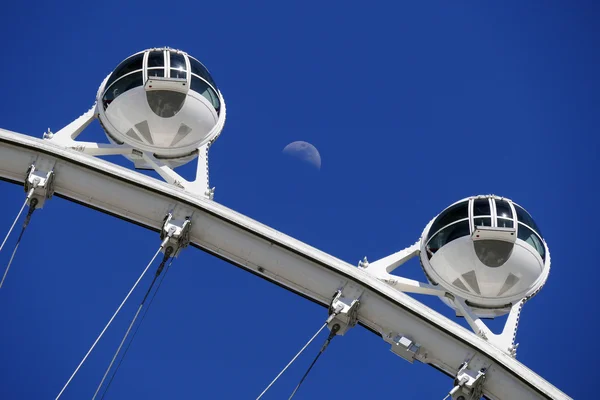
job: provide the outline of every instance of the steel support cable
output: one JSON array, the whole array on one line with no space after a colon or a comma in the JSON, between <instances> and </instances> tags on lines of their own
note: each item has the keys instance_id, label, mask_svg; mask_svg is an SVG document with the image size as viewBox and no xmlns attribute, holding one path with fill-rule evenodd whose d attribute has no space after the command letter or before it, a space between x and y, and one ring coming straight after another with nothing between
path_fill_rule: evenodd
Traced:
<instances>
[{"instance_id":1,"label":"steel support cable","mask_svg":"<svg viewBox=\"0 0 600 400\"><path fill-rule=\"evenodd\" d=\"M327 323L324 323L320 328L313 336L292 359L281 371L256 399L257 400L259 400L270 388L278 379L301 354L314 340L327 325Z\"/></svg>"},{"instance_id":2,"label":"steel support cable","mask_svg":"<svg viewBox=\"0 0 600 400\"><path fill-rule=\"evenodd\" d=\"M32 188L28 193L27 197L15 219L12 224L0 247L0 253L15 226L18 220L23 212L25 207L33 194L34 190L34 188Z\"/></svg>"},{"instance_id":3,"label":"steel support cable","mask_svg":"<svg viewBox=\"0 0 600 400\"><path fill-rule=\"evenodd\" d=\"M335 324L332 329L328 337L315 358L305 373L292 393L288 400L291 400L295 395L304 381L319 358L324 352L332 340L336 335L340 327L338 324Z\"/></svg>"},{"instance_id":4,"label":"steel support cable","mask_svg":"<svg viewBox=\"0 0 600 400\"><path fill-rule=\"evenodd\" d=\"M9 261L2 278L0 282L0 289L1 289L8 273L17 251L24 233L31 220L31 217L36 208L38 201L36 198L32 198L30 203L30 207L19 236L16 243ZM27 199L17 217L18 219L22 212L24 208L25 204L27 204ZM9 232L9 236L13 228L17 220L15 220ZM29 192L32 193L33 189ZM5 240L5 242L8 237L8 235Z\"/></svg>"},{"instance_id":5,"label":"steel support cable","mask_svg":"<svg viewBox=\"0 0 600 400\"><path fill-rule=\"evenodd\" d=\"M445 396L443 400L445 400L449 399L460 389L460 385L456 385L448 394L448 395Z\"/></svg>"},{"instance_id":6,"label":"steel support cable","mask_svg":"<svg viewBox=\"0 0 600 400\"><path fill-rule=\"evenodd\" d=\"M159 248L145 268L126 296L110 319L96 339L86 354L83 358L57 396L55 400L58 400L66 389L85 361L97 344L110 325L132 293L146 273L147 271L168 241L171 235L169 235L164 239Z\"/></svg>"},{"instance_id":7,"label":"steel support cable","mask_svg":"<svg viewBox=\"0 0 600 400\"><path fill-rule=\"evenodd\" d=\"M321 332L333 319L337 315L337 311L336 313L331 314L327 320L313 336L292 359L270 383L257 398L256 400L259 400L273 385L279 378L291 365L302 353L314 340Z\"/></svg>"},{"instance_id":8,"label":"steel support cable","mask_svg":"<svg viewBox=\"0 0 600 400\"><path fill-rule=\"evenodd\" d=\"M145 318L153 303L154 299L160 288L164 279L167 274L174 259L172 257L170 262L167 266L164 273L161 277L158 284L156 289L153 294L148 305L145 310L139 323L134 331L131 339L127 345L123 354L108 383L102 394L101 400L105 397L113 381L131 346Z\"/></svg>"},{"instance_id":9,"label":"steel support cable","mask_svg":"<svg viewBox=\"0 0 600 400\"><path fill-rule=\"evenodd\" d=\"M95 400L105 380L121 350L143 307L145 302L149 295L157 279L162 272L166 263L169 259L173 251L173 247L168 247L165 252L163 259L157 270L153 279L142 301L139 306L137 311L129 326L106 371L93 396L92 400Z\"/></svg>"}]
</instances>

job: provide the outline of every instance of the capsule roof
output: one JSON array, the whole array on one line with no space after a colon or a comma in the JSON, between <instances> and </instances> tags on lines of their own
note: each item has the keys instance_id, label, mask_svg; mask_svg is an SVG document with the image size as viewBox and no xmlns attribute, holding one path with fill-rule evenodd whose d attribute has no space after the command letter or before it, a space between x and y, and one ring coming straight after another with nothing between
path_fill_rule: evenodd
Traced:
<instances>
[{"instance_id":1,"label":"capsule roof","mask_svg":"<svg viewBox=\"0 0 600 400\"><path fill-rule=\"evenodd\" d=\"M201 62L182 51L165 47L144 50L129 57L119 64L109 76L101 91L102 102L105 109L119 96L127 91L140 86L150 77L159 77L185 80L191 90L198 92L210 102L219 114L221 103L217 85L208 70Z\"/></svg>"},{"instance_id":2,"label":"capsule roof","mask_svg":"<svg viewBox=\"0 0 600 400\"><path fill-rule=\"evenodd\" d=\"M507 228L517 228L517 238L531 244L545 261L546 254L541 231L529 213L519 205L506 198L490 195L467 198L453 204L438 215L432 223L425 238L427 251L430 257L443 246L458 238L472 234L475 229L480 226Z\"/></svg>"}]
</instances>

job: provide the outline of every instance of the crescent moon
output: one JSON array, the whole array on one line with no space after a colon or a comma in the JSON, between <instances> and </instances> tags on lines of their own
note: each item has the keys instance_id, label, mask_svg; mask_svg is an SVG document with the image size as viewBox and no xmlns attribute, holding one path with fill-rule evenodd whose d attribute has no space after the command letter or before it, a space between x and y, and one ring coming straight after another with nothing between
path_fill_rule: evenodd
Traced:
<instances>
[{"instance_id":1,"label":"crescent moon","mask_svg":"<svg viewBox=\"0 0 600 400\"><path fill-rule=\"evenodd\" d=\"M322 168L321 167L321 157L319 152L316 147L309 143L304 141L295 141L285 146L282 152L286 154L301 160L313 166L318 169Z\"/></svg>"}]
</instances>

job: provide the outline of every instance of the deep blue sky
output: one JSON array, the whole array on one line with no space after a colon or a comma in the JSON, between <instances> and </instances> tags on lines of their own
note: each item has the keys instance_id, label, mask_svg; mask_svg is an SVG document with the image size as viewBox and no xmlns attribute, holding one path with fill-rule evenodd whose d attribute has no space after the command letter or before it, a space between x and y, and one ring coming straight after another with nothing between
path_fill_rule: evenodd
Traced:
<instances>
[{"instance_id":1,"label":"deep blue sky","mask_svg":"<svg viewBox=\"0 0 600 400\"><path fill-rule=\"evenodd\" d=\"M0 32L5 51L0 64L0 127L39 137L48 126L56 131L91 107L99 83L126 56L149 47L166 45L187 51L208 65L228 104L227 127L210 152L211 183L217 187L215 200L355 265L365 254L373 261L414 243L431 217L453 202L469 195L493 193L513 198L531 212L545 234L553 259L549 280L541 293L524 307L518 334L519 360L570 395L581 399L596 392L598 341L597 283L600 276L596 254L600 84L599 7L593 2L524 1L496 2L321 2L141 2L135 5L110 1L74 2L9 2L3 5ZM108 395L107 399L254 399L327 317L324 309L191 247L174 263ZM56 395L160 243L157 234L55 197L34 219L0 295L0 399L51 399ZM409 364L391 353L382 339L359 327L332 344L296 397L300 399L443 398L452 381L426 364ZM70 386L64 399L90 399L143 293L137 292ZM310 141L320 150L323 165L320 173L281 155L284 145L296 140ZM264 399L286 399L321 344L314 344ZM24 198L22 188L1 182L0 232L4 235ZM434 297L421 300L450 317L453 313ZM401 273L424 280L417 263L412 261ZM90 129L88 138L103 138L97 122ZM0 254L3 269L10 252Z\"/></svg>"}]
</instances>

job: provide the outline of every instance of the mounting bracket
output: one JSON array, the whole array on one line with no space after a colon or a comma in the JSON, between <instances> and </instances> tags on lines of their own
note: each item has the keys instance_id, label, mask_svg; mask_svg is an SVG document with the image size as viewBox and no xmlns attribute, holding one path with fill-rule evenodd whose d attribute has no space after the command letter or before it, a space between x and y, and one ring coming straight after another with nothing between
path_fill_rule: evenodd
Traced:
<instances>
[{"instance_id":1,"label":"mounting bracket","mask_svg":"<svg viewBox=\"0 0 600 400\"><path fill-rule=\"evenodd\" d=\"M35 208L39 209L42 208L46 200L51 198L54 192L54 180L55 176L53 168L54 168L54 163L47 160L38 159L38 160L29 166L24 183L24 189L27 194L28 200L28 204L31 205L31 200L36 199Z\"/></svg>"},{"instance_id":2,"label":"mounting bracket","mask_svg":"<svg viewBox=\"0 0 600 400\"><path fill-rule=\"evenodd\" d=\"M487 368L484 367L479 369L475 368L473 369L469 367L470 361L462 364L459 369L454 382L455 385L446 397L447 399L450 395L453 400L479 400L483 393L483 386L485 382Z\"/></svg>"},{"instance_id":3,"label":"mounting bracket","mask_svg":"<svg viewBox=\"0 0 600 400\"><path fill-rule=\"evenodd\" d=\"M338 335L343 335L351 328L355 326L358 321L358 310L360 306L360 294L357 296L352 296L357 291L347 286L345 294L343 289L339 289L334 295L329 307L328 329L332 330L334 325L338 324L340 328L336 331Z\"/></svg>"},{"instance_id":4,"label":"mounting bracket","mask_svg":"<svg viewBox=\"0 0 600 400\"><path fill-rule=\"evenodd\" d=\"M418 358L421 345L417 343L410 338L396 332L391 332L387 335L383 336L384 341L391 344L391 351L395 354L401 357L412 364L416 358Z\"/></svg>"},{"instance_id":5,"label":"mounting bracket","mask_svg":"<svg viewBox=\"0 0 600 400\"><path fill-rule=\"evenodd\" d=\"M188 246L190 242L191 216L184 217L183 219L175 219L170 211L165 217L163 221L163 226L160 235L161 240L169 239L163 247L163 254L168 247L172 247L171 257L177 257L182 249Z\"/></svg>"}]
</instances>

